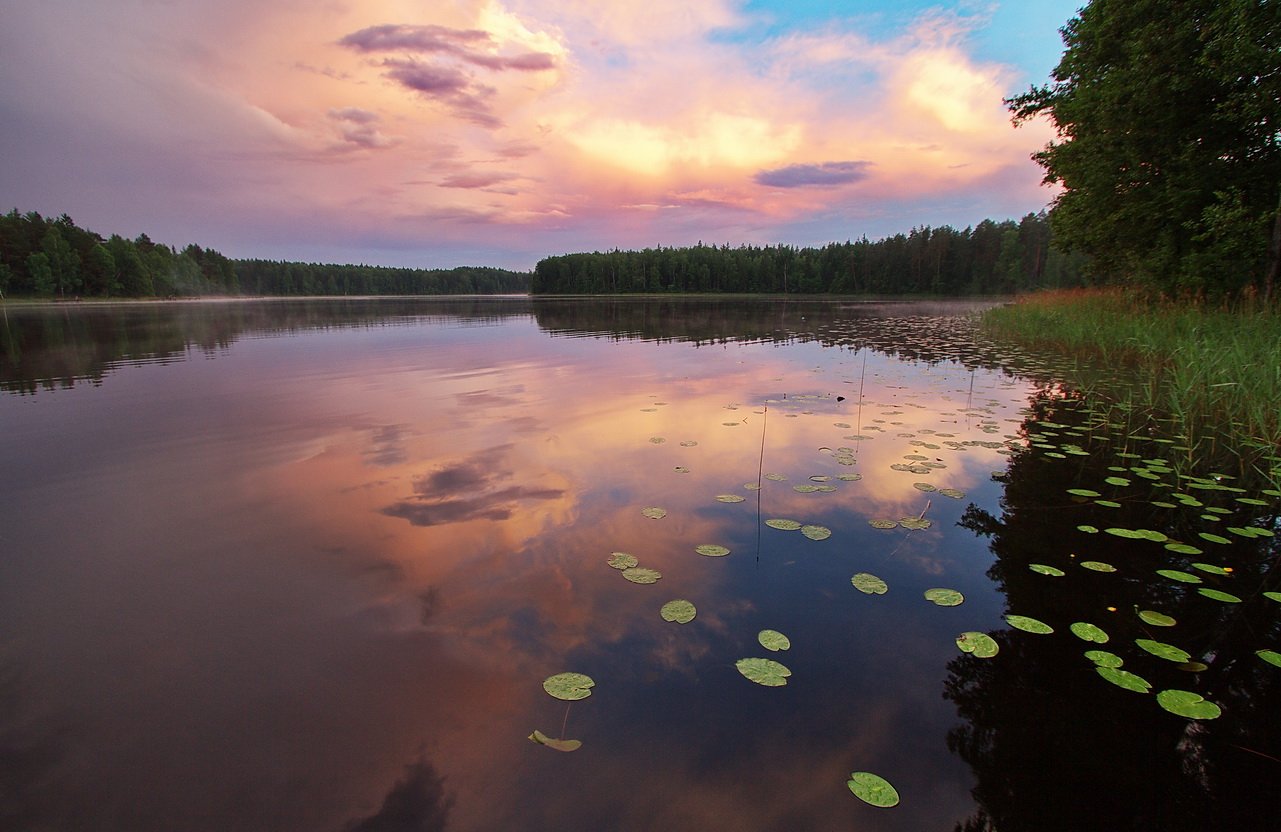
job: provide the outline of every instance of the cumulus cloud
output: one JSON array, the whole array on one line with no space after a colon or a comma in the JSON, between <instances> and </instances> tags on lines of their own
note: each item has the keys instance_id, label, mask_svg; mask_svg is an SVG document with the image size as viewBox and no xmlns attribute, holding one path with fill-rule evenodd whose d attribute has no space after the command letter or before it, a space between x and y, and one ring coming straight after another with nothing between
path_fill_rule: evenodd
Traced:
<instances>
[{"instance_id":1,"label":"cumulus cloud","mask_svg":"<svg viewBox=\"0 0 1281 832\"><path fill-rule=\"evenodd\" d=\"M384 135L377 127L382 118L374 112L354 107L330 109L326 114L335 124L344 141L356 146L371 149L387 148L398 144L398 139Z\"/></svg>"},{"instance_id":2,"label":"cumulus cloud","mask_svg":"<svg viewBox=\"0 0 1281 832\"><path fill-rule=\"evenodd\" d=\"M853 183L868 178L871 163L866 161L842 161L813 164L797 164L775 169L760 171L754 178L757 183L768 187L791 188L813 186L833 186Z\"/></svg>"},{"instance_id":3,"label":"cumulus cloud","mask_svg":"<svg viewBox=\"0 0 1281 832\"><path fill-rule=\"evenodd\" d=\"M502 467L513 445L507 444L483 451L462 462L439 468L415 481L413 487L413 496L382 509L384 514L406 520L416 526L433 526L477 520L501 521L511 518L520 502L558 499L565 494L562 489L521 486L499 486L504 481L510 479L511 473Z\"/></svg>"},{"instance_id":4,"label":"cumulus cloud","mask_svg":"<svg viewBox=\"0 0 1281 832\"><path fill-rule=\"evenodd\" d=\"M339 44L364 52L394 52L439 53L454 56L466 62L494 70L540 71L556 68L554 56L543 52L526 52L508 56L481 51L473 47L482 47L493 51L499 44L489 32L476 29L456 29L435 25L384 24L370 27L350 34L339 40Z\"/></svg>"}]
</instances>

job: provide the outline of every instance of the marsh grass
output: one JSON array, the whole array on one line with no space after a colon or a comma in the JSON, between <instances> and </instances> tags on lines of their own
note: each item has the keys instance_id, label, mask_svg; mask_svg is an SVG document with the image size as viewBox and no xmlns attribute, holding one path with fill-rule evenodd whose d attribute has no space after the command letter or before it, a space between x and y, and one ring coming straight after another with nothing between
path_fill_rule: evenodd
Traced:
<instances>
[{"instance_id":1,"label":"marsh grass","mask_svg":"<svg viewBox=\"0 0 1281 832\"><path fill-rule=\"evenodd\" d=\"M1151 300L1120 289L1041 292L985 313L981 324L990 336L1011 340L1026 348L1051 353L1071 385L1116 404L1130 423L1138 412L1167 421L1190 451L1224 443L1240 449L1245 456L1273 456L1281 445L1281 311L1246 302L1230 310L1191 303Z\"/></svg>"}]
</instances>

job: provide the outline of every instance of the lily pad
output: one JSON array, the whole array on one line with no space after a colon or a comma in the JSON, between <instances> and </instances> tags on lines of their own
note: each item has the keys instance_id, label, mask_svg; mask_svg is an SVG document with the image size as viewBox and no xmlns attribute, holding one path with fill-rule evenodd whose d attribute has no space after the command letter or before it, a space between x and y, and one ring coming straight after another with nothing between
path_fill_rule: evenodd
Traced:
<instances>
[{"instance_id":1,"label":"lily pad","mask_svg":"<svg viewBox=\"0 0 1281 832\"><path fill-rule=\"evenodd\" d=\"M1264 661L1278 667L1281 667L1281 653L1268 649L1255 651L1257 656Z\"/></svg>"},{"instance_id":2,"label":"lily pad","mask_svg":"<svg viewBox=\"0 0 1281 832\"><path fill-rule=\"evenodd\" d=\"M956 639L956 644L962 652L973 654L976 658L989 658L995 656L999 651L999 644L986 633L972 631L961 633Z\"/></svg>"},{"instance_id":3,"label":"lily pad","mask_svg":"<svg viewBox=\"0 0 1281 832\"><path fill-rule=\"evenodd\" d=\"M1229 544L1231 543L1230 539L1211 533L1205 532L1201 532L1197 534L1202 539L1212 543L1221 544Z\"/></svg>"},{"instance_id":4,"label":"lily pad","mask_svg":"<svg viewBox=\"0 0 1281 832\"><path fill-rule=\"evenodd\" d=\"M1106 643L1109 639L1109 635L1096 625L1086 622L1076 622L1070 625L1070 629L1072 633L1083 640L1096 643Z\"/></svg>"},{"instance_id":5,"label":"lily pad","mask_svg":"<svg viewBox=\"0 0 1281 832\"><path fill-rule=\"evenodd\" d=\"M1173 617L1162 613L1150 610L1142 610L1137 613L1143 621L1154 626L1169 627L1175 625L1176 621Z\"/></svg>"},{"instance_id":6,"label":"lily pad","mask_svg":"<svg viewBox=\"0 0 1281 832\"><path fill-rule=\"evenodd\" d=\"M1077 528L1080 531L1091 534L1095 534L1100 531L1097 527L1090 525L1078 525Z\"/></svg>"},{"instance_id":7,"label":"lily pad","mask_svg":"<svg viewBox=\"0 0 1281 832\"><path fill-rule=\"evenodd\" d=\"M878 775L868 772L855 771L851 773L847 782L847 786L854 795L867 804L880 808L888 808L898 805L900 798L895 788L887 781Z\"/></svg>"},{"instance_id":8,"label":"lily pad","mask_svg":"<svg viewBox=\"0 0 1281 832\"><path fill-rule=\"evenodd\" d=\"M791 645L790 640L783 634L775 630L769 629L764 629L758 635L758 640L760 644L768 650L772 651L789 650Z\"/></svg>"},{"instance_id":9,"label":"lily pad","mask_svg":"<svg viewBox=\"0 0 1281 832\"><path fill-rule=\"evenodd\" d=\"M764 475L766 479L773 481L786 481L787 477L780 473L768 473Z\"/></svg>"},{"instance_id":10,"label":"lily pad","mask_svg":"<svg viewBox=\"0 0 1281 832\"><path fill-rule=\"evenodd\" d=\"M648 441L654 444L662 444L666 442L665 438L655 436L657 437L651 437Z\"/></svg>"},{"instance_id":11,"label":"lily pad","mask_svg":"<svg viewBox=\"0 0 1281 832\"><path fill-rule=\"evenodd\" d=\"M1191 566L1199 571L1209 574L1213 574L1222 576L1230 574L1229 570L1213 564L1203 563L1191 563Z\"/></svg>"},{"instance_id":12,"label":"lily pad","mask_svg":"<svg viewBox=\"0 0 1281 832\"><path fill-rule=\"evenodd\" d=\"M1271 591L1266 591L1261 594L1265 597L1276 602L1281 603L1281 592Z\"/></svg>"},{"instance_id":13,"label":"lily pad","mask_svg":"<svg viewBox=\"0 0 1281 832\"><path fill-rule=\"evenodd\" d=\"M790 669L778 662L769 659L759 658L744 658L736 661L736 667L742 675L751 681L764 686L781 686L786 685L786 678L792 675Z\"/></svg>"},{"instance_id":14,"label":"lily pad","mask_svg":"<svg viewBox=\"0 0 1281 832\"><path fill-rule=\"evenodd\" d=\"M1135 643L1141 648L1155 656L1180 664L1188 662L1191 658L1190 654L1179 648L1169 644L1148 639L1136 639Z\"/></svg>"},{"instance_id":15,"label":"lily pad","mask_svg":"<svg viewBox=\"0 0 1281 832\"><path fill-rule=\"evenodd\" d=\"M701 544L694 549L698 554L709 557L722 557L728 555L731 551L726 547L715 544Z\"/></svg>"},{"instance_id":16,"label":"lily pad","mask_svg":"<svg viewBox=\"0 0 1281 832\"><path fill-rule=\"evenodd\" d=\"M818 492L822 489L820 486L812 485L794 485L792 489L798 493L813 493Z\"/></svg>"},{"instance_id":17,"label":"lily pad","mask_svg":"<svg viewBox=\"0 0 1281 832\"><path fill-rule=\"evenodd\" d=\"M564 672L547 678L543 683L543 687L548 694L558 699L566 701L576 701L586 698L591 695L591 689L595 684L594 680L584 674L573 672Z\"/></svg>"},{"instance_id":18,"label":"lily pad","mask_svg":"<svg viewBox=\"0 0 1281 832\"><path fill-rule=\"evenodd\" d=\"M899 520L899 525L905 529L914 530L922 530L930 528L933 522L929 519L918 517L906 517Z\"/></svg>"},{"instance_id":19,"label":"lily pad","mask_svg":"<svg viewBox=\"0 0 1281 832\"><path fill-rule=\"evenodd\" d=\"M1236 595L1215 589L1202 587L1197 590L1199 594L1211 599L1226 603L1241 603L1242 599Z\"/></svg>"},{"instance_id":20,"label":"lily pad","mask_svg":"<svg viewBox=\"0 0 1281 832\"><path fill-rule=\"evenodd\" d=\"M660 610L660 616L663 620L680 624L687 624L696 617L696 608L690 601L682 599L675 599L664 604Z\"/></svg>"},{"instance_id":21,"label":"lily pad","mask_svg":"<svg viewBox=\"0 0 1281 832\"><path fill-rule=\"evenodd\" d=\"M1185 583L1200 583L1203 581L1197 576L1180 570L1164 569L1156 570L1156 574L1160 575L1169 579Z\"/></svg>"},{"instance_id":22,"label":"lily pad","mask_svg":"<svg viewBox=\"0 0 1281 832\"><path fill-rule=\"evenodd\" d=\"M820 541L829 538L832 534L831 530L823 526L815 525L806 525L801 527L801 533L806 537L815 541Z\"/></svg>"},{"instance_id":23,"label":"lily pad","mask_svg":"<svg viewBox=\"0 0 1281 832\"><path fill-rule=\"evenodd\" d=\"M1160 691L1157 695L1158 704L1167 711L1190 719L1213 719L1221 715L1221 710L1218 705L1193 692L1174 689Z\"/></svg>"},{"instance_id":24,"label":"lily pad","mask_svg":"<svg viewBox=\"0 0 1281 832\"><path fill-rule=\"evenodd\" d=\"M1081 488L1073 488L1071 489L1067 489L1067 493L1080 497L1093 498L1102 496L1101 493L1093 490Z\"/></svg>"},{"instance_id":25,"label":"lily pad","mask_svg":"<svg viewBox=\"0 0 1281 832\"><path fill-rule=\"evenodd\" d=\"M607 562L610 567L620 570L625 570L637 566L639 562L638 558L631 554L623 552L613 552Z\"/></svg>"},{"instance_id":26,"label":"lily pad","mask_svg":"<svg viewBox=\"0 0 1281 832\"><path fill-rule=\"evenodd\" d=\"M631 582L638 584L651 584L655 583L662 577L661 573L653 569L638 567L634 567L623 570L622 574L624 578Z\"/></svg>"},{"instance_id":27,"label":"lily pad","mask_svg":"<svg viewBox=\"0 0 1281 832\"><path fill-rule=\"evenodd\" d=\"M661 519L667 516L667 511L660 507L649 507L642 509L641 513L646 517L652 519Z\"/></svg>"},{"instance_id":28,"label":"lily pad","mask_svg":"<svg viewBox=\"0 0 1281 832\"><path fill-rule=\"evenodd\" d=\"M1116 568L1110 564L1104 562L1092 561L1084 561L1080 563L1081 567L1094 571L1101 572L1117 572Z\"/></svg>"},{"instance_id":29,"label":"lily pad","mask_svg":"<svg viewBox=\"0 0 1281 832\"><path fill-rule=\"evenodd\" d=\"M888 588L886 583L878 577L869 573L857 573L851 577L851 582L854 587L867 594L885 594Z\"/></svg>"},{"instance_id":30,"label":"lily pad","mask_svg":"<svg viewBox=\"0 0 1281 832\"><path fill-rule=\"evenodd\" d=\"M963 594L956 590L945 588L934 588L924 591L924 597L928 600L939 606L951 607L960 605L964 600Z\"/></svg>"},{"instance_id":31,"label":"lily pad","mask_svg":"<svg viewBox=\"0 0 1281 832\"><path fill-rule=\"evenodd\" d=\"M725 503L738 503L742 502L746 499L740 495L728 494L723 495L717 495L715 499L720 502Z\"/></svg>"},{"instance_id":32,"label":"lily pad","mask_svg":"<svg viewBox=\"0 0 1281 832\"><path fill-rule=\"evenodd\" d=\"M898 525L897 521L885 519L874 519L868 522L873 527L879 529L892 529L897 527Z\"/></svg>"},{"instance_id":33,"label":"lily pad","mask_svg":"<svg viewBox=\"0 0 1281 832\"><path fill-rule=\"evenodd\" d=\"M582 742L576 739L572 740L554 739L547 736L535 729L528 737L528 739L538 744L563 752L571 752L576 750L581 747Z\"/></svg>"},{"instance_id":34,"label":"lily pad","mask_svg":"<svg viewBox=\"0 0 1281 832\"><path fill-rule=\"evenodd\" d=\"M938 494L954 499L962 499L966 496L966 492L953 488L947 488L938 489Z\"/></svg>"},{"instance_id":35,"label":"lily pad","mask_svg":"<svg viewBox=\"0 0 1281 832\"><path fill-rule=\"evenodd\" d=\"M913 483L913 487L924 492L934 492L938 490L937 487L932 484L924 482Z\"/></svg>"},{"instance_id":36,"label":"lily pad","mask_svg":"<svg viewBox=\"0 0 1281 832\"><path fill-rule=\"evenodd\" d=\"M1189 544L1178 542L1171 542L1166 544L1164 548L1169 551L1179 554L1192 555L1199 555L1203 553L1203 550L1195 546Z\"/></svg>"},{"instance_id":37,"label":"lily pad","mask_svg":"<svg viewBox=\"0 0 1281 832\"><path fill-rule=\"evenodd\" d=\"M1107 666L1096 666L1096 671L1102 678L1124 689L1139 693L1148 693L1152 686L1147 680L1131 672Z\"/></svg>"},{"instance_id":38,"label":"lily pad","mask_svg":"<svg viewBox=\"0 0 1281 832\"><path fill-rule=\"evenodd\" d=\"M1029 569L1037 573L1049 576L1058 577L1064 576L1066 573L1062 570L1055 567L1042 564L1029 564Z\"/></svg>"},{"instance_id":39,"label":"lily pad","mask_svg":"<svg viewBox=\"0 0 1281 832\"><path fill-rule=\"evenodd\" d=\"M791 519L773 518L765 521L765 525L775 529L784 530L795 530L800 529L802 525L800 522Z\"/></svg>"},{"instance_id":40,"label":"lily pad","mask_svg":"<svg viewBox=\"0 0 1281 832\"><path fill-rule=\"evenodd\" d=\"M1084 653L1085 657L1100 667L1111 668L1118 668L1122 666L1123 660L1115 654L1104 650L1089 650Z\"/></svg>"},{"instance_id":41,"label":"lily pad","mask_svg":"<svg viewBox=\"0 0 1281 832\"><path fill-rule=\"evenodd\" d=\"M1053 628L1049 625L1037 619L1027 616L1012 614L1006 614L1005 619L1011 626L1028 633L1041 634L1049 634L1054 632Z\"/></svg>"}]
</instances>

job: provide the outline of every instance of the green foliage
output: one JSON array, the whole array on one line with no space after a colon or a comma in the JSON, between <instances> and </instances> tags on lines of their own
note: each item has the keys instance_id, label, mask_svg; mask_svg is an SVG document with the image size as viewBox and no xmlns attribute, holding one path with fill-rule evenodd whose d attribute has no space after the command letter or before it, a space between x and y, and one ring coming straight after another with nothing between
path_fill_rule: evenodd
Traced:
<instances>
[{"instance_id":1,"label":"green foliage","mask_svg":"<svg viewBox=\"0 0 1281 832\"><path fill-rule=\"evenodd\" d=\"M855 242L833 243L821 248L796 248L789 246L704 246L568 254L545 258L535 266L530 292L534 294L724 293L832 294L938 294L1005 293L1032 288L1080 285L1083 259L1064 255L1052 247L1051 230L1046 214L1028 214L1020 222L985 220L973 228L923 227L874 242L864 238Z\"/></svg>"},{"instance_id":2,"label":"green foliage","mask_svg":"<svg viewBox=\"0 0 1281 832\"><path fill-rule=\"evenodd\" d=\"M1045 168L1045 181L1063 186L1050 217L1053 231L1063 245L1090 255L1093 269L1104 279L1138 282L1170 295L1231 296L1250 286L1270 291L1277 252L1269 253L1269 235L1277 224L1281 171L1281 22L1275 3L1236 0L1092 0L1062 30L1066 50L1053 73L1054 82L1007 100L1016 123L1047 115L1058 137L1033 157Z\"/></svg>"}]
</instances>

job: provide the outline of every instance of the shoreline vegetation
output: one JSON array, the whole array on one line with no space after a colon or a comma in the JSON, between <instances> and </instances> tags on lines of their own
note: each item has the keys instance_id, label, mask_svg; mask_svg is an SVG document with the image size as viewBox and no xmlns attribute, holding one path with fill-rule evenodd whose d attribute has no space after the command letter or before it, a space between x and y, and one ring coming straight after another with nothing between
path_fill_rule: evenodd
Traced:
<instances>
[{"instance_id":1,"label":"shoreline vegetation","mask_svg":"<svg viewBox=\"0 0 1281 832\"><path fill-rule=\"evenodd\" d=\"M986 334L1040 353L1068 387L1104 401L1114 411L1105 417L1126 422L1134 430L1145 430L1153 420L1182 439L1190 457L1228 450L1263 473L1275 467L1281 436L1281 312L1276 305L1246 298L1231 306L1152 298L1131 289L1096 288L1036 293L983 313L979 324Z\"/></svg>"}]
</instances>

